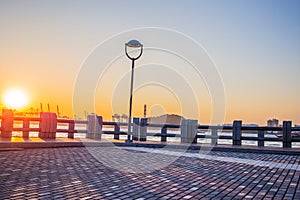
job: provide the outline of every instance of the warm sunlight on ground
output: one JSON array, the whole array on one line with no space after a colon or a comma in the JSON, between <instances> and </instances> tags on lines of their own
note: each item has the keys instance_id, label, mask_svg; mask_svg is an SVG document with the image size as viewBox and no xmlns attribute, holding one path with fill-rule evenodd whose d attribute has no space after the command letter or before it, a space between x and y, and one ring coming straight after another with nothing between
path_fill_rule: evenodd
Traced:
<instances>
[{"instance_id":1,"label":"warm sunlight on ground","mask_svg":"<svg viewBox=\"0 0 300 200\"><path fill-rule=\"evenodd\" d=\"M5 91L3 95L2 96L2 101L4 105L11 109L18 109L23 107L27 105L28 103L28 97L26 93L23 90L19 89L10 89L6 91Z\"/></svg>"}]
</instances>

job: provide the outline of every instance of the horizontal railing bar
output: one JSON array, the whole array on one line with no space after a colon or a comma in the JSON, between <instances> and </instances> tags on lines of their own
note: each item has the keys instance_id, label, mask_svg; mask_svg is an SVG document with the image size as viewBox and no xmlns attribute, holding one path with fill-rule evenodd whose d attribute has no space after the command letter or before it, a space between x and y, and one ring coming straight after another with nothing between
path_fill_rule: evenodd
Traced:
<instances>
[{"instance_id":1,"label":"horizontal railing bar","mask_svg":"<svg viewBox=\"0 0 300 200\"><path fill-rule=\"evenodd\" d=\"M300 131L300 127L296 126L298 127L292 127L291 130L294 131Z\"/></svg>"},{"instance_id":2,"label":"horizontal railing bar","mask_svg":"<svg viewBox=\"0 0 300 200\"><path fill-rule=\"evenodd\" d=\"M68 123L83 124L88 124L88 121L86 120L79 120L65 119L57 119L57 123Z\"/></svg>"},{"instance_id":3,"label":"horizontal railing bar","mask_svg":"<svg viewBox=\"0 0 300 200\"><path fill-rule=\"evenodd\" d=\"M300 138L292 138L292 142L300 142Z\"/></svg>"},{"instance_id":4,"label":"horizontal railing bar","mask_svg":"<svg viewBox=\"0 0 300 200\"><path fill-rule=\"evenodd\" d=\"M13 117L13 120L18 121L25 121L23 120L32 121L41 121L41 119L36 117Z\"/></svg>"},{"instance_id":5,"label":"horizontal railing bar","mask_svg":"<svg viewBox=\"0 0 300 200\"><path fill-rule=\"evenodd\" d=\"M210 129L225 130L231 130L232 128L232 126L226 126L216 125L218 126L214 125L198 125L198 127L196 128L201 129L207 130Z\"/></svg>"},{"instance_id":6,"label":"horizontal railing bar","mask_svg":"<svg viewBox=\"0 0 300 200\"><path fill-rule=\"evenodd\" d=\"M75 121L70 119L57 119L57 123L75 123Z\"/></svg>"},{"instance_id":7,"label":"horizontal railing bar","mask_svg":"<svg viewBox=\"0 0 300 200\"><path fill-rule=\"evenodd\" d=\"M75 130L74 133L87 133L87 130Z\"/></svg>"},{"instance_id":8,"label":"horizontal railing bar","mask_svg":"<svg viewBox=\"0 0 300 200\"><path fill-rule=\"evenodd\" d=\"M17 131L30 132L39 132L40 130L40 128L27 128L17 127L12 129L13 131Z\"/></svg>"},{"instance_id":9,"label":"horizontal railing bar","mask_svg":"<svg viewBox=\"0 0 300 200\"><path fill-rule=\"evenodd\" d=\"M203 139L205 138L206 139L215 139L213 138L220 139L232 139L232 136L217 136L217 137L210 135L198 135L195 137Z\"/></svg>"},{"instance_id":10,"label":"horizontal railing bar","mask_svg":"<svg viewBox=\"0 0 300 200\"><path fill-rule=\"evenodd\" d=\"M243 126L242 125L241 130L246 130L261 131L282 131L282 127L265 127L267 126L255 127Z\"/></svg>"},{"instance_id":11,"label":"horizontal railing bar","mask_svg":"<svg viewBox=\"0 0 300 200\"><path fill-rule=\"evenodd\" d=\"M74 120L75 124L88 124L88 121L86 120Z\"/></svg>"},{"instance_id":12,"label":"horizontal railing bar","mask_svg":"<svg viewBox=\"0 0 300 200\"><path fill-rule=\"evenodd\" d=\"M241 134L245 134L256 135L258 134L258 131L251 131L253 130L249 131L251 130L245 130L247 131L243 130L242 129Z\"/></svg>"},{"instance_id":13,"label":"horizontal railing bar","mask_svg":"<svg viewBox=\"0 0 300 200\"><path fill-rule=\"evenodd\" d=\"M234 138L231 136L218 136L219 139L223 139L232 140Z\"/></svg>"},{"instance_id":14,"label":"horizontal railing bar","mask_svg":"<svg viewBox=\"0 0 300 200\"><path fill-rule=\"evenodd\" d=\"M119 122L107 122L103 121L102 124L103 125L119 126L127 126L128 124L129 123ZM131 124L132 126L132 123Z\"/></svg>"},{"instance_id":15,"label":"horizontal railing bar","mask_svg":"<svg viewBox=\"0 0 300 200\"><path fill-rule=\"evenodd\" d=\"M242 135L241 140L247 140L258 141L259 140L258 137L244 136L243 137Z\"/></svg>"},{"instance_id":16,"label":"horizontal railing bar","mask_svg":"<svg viewBox=\"0 0 300 200\"><path fill-rule=\"evenodd\" d=\"M277 141L282 142L282 139L280 138L276 138L264 137L264 140L262 141Z\"/></svg>"},{"instance_id":17,"label":"horizontal railing bar","mask_svg":"<svg viewBox=\"0 0 300 200\"><path fill-rule=\"evenodd\" d=\"M180 125L176 124L159 124L147 123L146 126L148 127L152 127L163 128L161 127L170 128L180 128Z\"/></svg>"},{"instance_id":18,"label":"horizontal railing bar","mask_svg":"<svg viewBox=\"0 0 300 200\"><path fill-rule=\"evenodd\" d=\"M165 134L159 133L147 133L147 136L155 136L159 137L163 136L164 137L180 137L180 134L173 134L169 133Z\"/></svg>"},{"instance_id":19,"label":"horizontal railing bar","mask_svg":"<svg viewBox=\"0 0 300 200\"><path fill-rule=\"evenodd\" d=\"M103 131L103 134L116 134L123 135L127 135L127 132L122 132L108 131Z\"/></svg>"},{"instance_id":20,"label":"horizontal railing bar","mask_svg":"<svg viewBox=\"0 0 300 200\"><path fill-rule=\"evenodd\" d=\"M62 129L57 129L56 132L70 133L76 133L77 131L76 130Z\"/></svg>"}]
</instances>

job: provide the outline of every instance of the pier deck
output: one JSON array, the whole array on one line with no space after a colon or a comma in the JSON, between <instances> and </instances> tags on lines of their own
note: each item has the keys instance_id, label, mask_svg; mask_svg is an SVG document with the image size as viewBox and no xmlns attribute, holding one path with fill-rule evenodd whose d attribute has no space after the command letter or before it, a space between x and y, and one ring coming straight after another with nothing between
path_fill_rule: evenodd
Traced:
<instances>
[{"instance_id":1,"label":"pier deck","mask_svg":"<svg viewBox=\"0 0 300 200\"><path fill-rule=\"evenodd\" d=\"M14 148L1 146L13 142L1 141L0 150L0 199L201 199L300 199L300 155L270 154L263 152L250 153L226 151L203 151L197 149L185 151L179 148L150 148L120 145L87 145L83 147L73 147L66 145L67 148ZM56 140L57 144L67 144L73 142L80 145L80 142L72 140L60 143ZM43 141L50 147L54 147L52 142ZM24 144L25 142L13 143L16 144ZM33 141L27 143L33 145Z\"/></svg>"}]
</instances>

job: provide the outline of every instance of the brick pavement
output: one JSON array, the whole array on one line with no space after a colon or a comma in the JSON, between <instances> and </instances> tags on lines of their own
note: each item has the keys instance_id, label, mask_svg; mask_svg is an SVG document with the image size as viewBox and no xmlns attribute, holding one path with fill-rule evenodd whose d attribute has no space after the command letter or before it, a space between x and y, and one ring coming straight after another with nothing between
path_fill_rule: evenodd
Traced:
<instances>
[{"instance_id":1,"label":"brick pavement","mask_svg":"<svg viewBox=\"0 0 300 200\"><path fill-rule=\"evenodd\" d=\"M13 149L9 151L0 151L0 199L141 199L264 199L300 199L300 186L299 182L300 172L300 156L292 155L263 154L228 152L209 152L208 156L201 155L197 152L189 152L185 153L176 151L136 148L107 146L109 147L46 148L26 149Z\"/></svg>"}]
</instances>

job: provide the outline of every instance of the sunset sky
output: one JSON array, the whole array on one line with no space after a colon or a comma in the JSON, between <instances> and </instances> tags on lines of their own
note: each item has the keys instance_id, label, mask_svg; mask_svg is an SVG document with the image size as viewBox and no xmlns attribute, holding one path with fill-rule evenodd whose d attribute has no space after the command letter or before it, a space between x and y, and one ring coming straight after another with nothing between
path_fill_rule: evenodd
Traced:
<instances>
[{"instance_id":1,"label":"sunset sky","mask_svg":"<svg viewBox=\"0 0 300 200\"><path fill-rule=\"evenodd\" d=\"M210 123L214 112L222 112L223 103L226 112L224 123L230 123L235 119L241 119L245 123L254 123L265 125L268 119L275 117L281 120L292 120L294 125L300 123L300 0L213 0L209 1L193 0L138 1L64 0L0 0L0 95L15 88L22 90L28 95L28 104L22 109L39 108L42 101L45 108L49 102L52 111L56 111L56 105L59 105L61 113L70 116L82 116L84 111L103 115L105 120L110 120L113 113L128 114L129 82L131 63L124 53L124 44L131 39L137 39L144 44L145 51L140 59L136 61L135 87L133 113L136 116L142 116L144 103L148 105L148 114L155 115L166 113L182 114L189 118L197 118L200 123ZM225 86L215 97L213 91L217 84ZM187 60L194 63L200 74L189 64ZM95 100L95 110L87 105ZM73 102L79 102L78 114ZM89 88L79 95L74 92ZM169 51L156 50L167 46ZM1 108L6 106L2 99ZM87 84L80 84L85 79ZM208 73L214 74L207 78ZM95 99L89 99L91 94Z\"/></svg>"}]
</instances>

